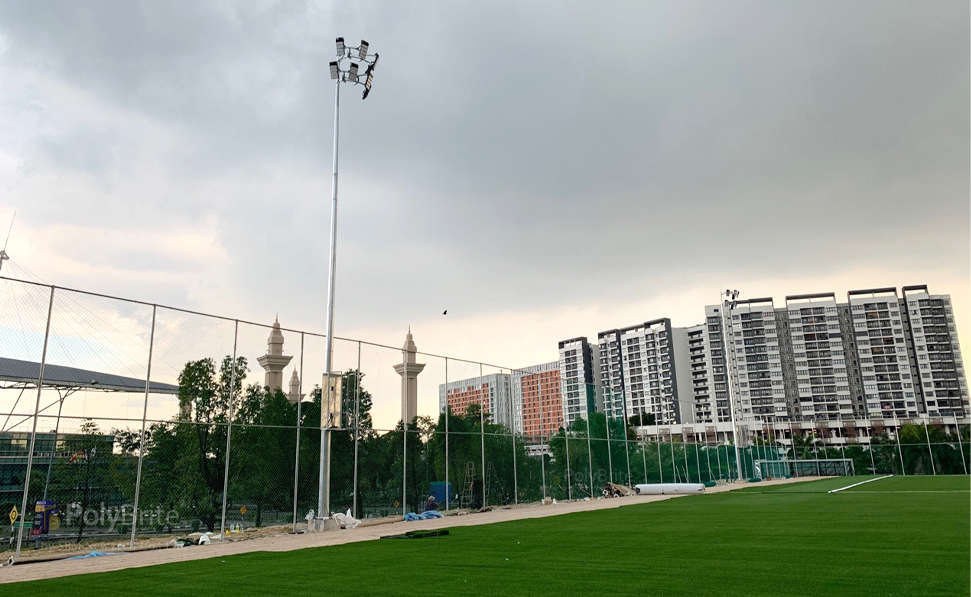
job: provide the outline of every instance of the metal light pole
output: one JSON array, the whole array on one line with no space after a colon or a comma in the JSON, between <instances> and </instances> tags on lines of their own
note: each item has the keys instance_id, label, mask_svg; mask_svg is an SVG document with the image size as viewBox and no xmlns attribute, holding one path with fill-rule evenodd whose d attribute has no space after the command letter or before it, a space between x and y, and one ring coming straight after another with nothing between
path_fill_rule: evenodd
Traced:
<instances>
[{"instance_id":1,"label":"metal light pole","mask_svg":"<svg viewBox=\"0 0 971 597\"><path fill-rule=\"evenodd\" d=\"M722 307L722 320L723 346L726 351L726 374L728 383L729 403L729 409L731 418L732 430L738 480L742 482L742 475L740 451L738 440L737 425L735 413L735 399L732 378L732 364L735 358L734 347L734 340L730 332L731 319L728 312L734 308L736 300L739 294L739 290L726 290L720 294L720 300Z\"/></svg>"},{"instance_id":2,"label":"metal light pole","mask_svg":"<svg viewBox=\"0 0 971 597\"><path fill-rule=\"evenodd\" d=\"M373 83L373 73L379 57L378 53L368 54L369 43L363 40L358 47L345 45L343 37L337 37L336 42L336 60L329 63L330 76L335 82L335 97L331 218L327 308L326 317L325 377L328 385L322 390L327 391L331 385L332 367L333 329L335 285L338 169L340 87L342 83L360 84L365 88L361 99L367 99ZM321 518L329 516L330 430L330 422L321 420L321 450L318 491L318 505L317 516ZM322 420L324 415L324 398L322 394L321 407ZM362 64L366 66L364 73L359 75L359 70Z\"/></svg>"}]
</instances>

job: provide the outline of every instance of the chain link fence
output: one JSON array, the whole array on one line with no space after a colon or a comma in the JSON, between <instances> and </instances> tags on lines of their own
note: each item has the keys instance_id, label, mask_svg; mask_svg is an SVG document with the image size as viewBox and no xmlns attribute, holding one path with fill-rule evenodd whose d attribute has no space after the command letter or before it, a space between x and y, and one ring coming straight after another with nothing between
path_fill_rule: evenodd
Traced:
<instances>
[{"instance_id":1,"label":"chain link fence","mask_svg":"<svg viewBox=\"0 0 971 597\"><path fill-rule=\"evenodd\" d=\"M196 532L232 533L255 528L300 531L319 506L323 488L332 512L351 511L356 518L396 517L430 508L450 511L551 501L597 499L611 492L610 484L673 482L715 483L800 473L778 461L845 461L856 474L966 474L969 460L968 421L850 421L818 427L811 423L745 427L737 451L726 425L657 426L588 411L564 427L558 374L518 379L537 399L517 404L508 385L520 372L514 369L335 336L333 358L339 381L333 397L325 396L323 334L0 277L0 510L10 518L9 537L0 548L10 555L29 549L109 544L118 549L140 548ZM321 446L329 436L329 483L321 484ZM402 393L413 397L413 412L402 409ZM321 413L337 412L329 426L321 427Z\"/></svg>"}]
</instances>

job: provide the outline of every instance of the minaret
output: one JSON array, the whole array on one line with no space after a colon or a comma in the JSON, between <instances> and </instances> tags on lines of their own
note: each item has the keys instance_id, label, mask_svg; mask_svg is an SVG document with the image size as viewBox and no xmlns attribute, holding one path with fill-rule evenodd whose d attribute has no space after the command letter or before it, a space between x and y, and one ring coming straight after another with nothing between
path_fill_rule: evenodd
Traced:
<instances>
[{"instance_id":1,"label":"minaret","mask_svg":"<svg viewBox=\"0 0 971 597\"><path fill-rule=\"evenodd\" d=\"M416 363L416 355L417 349L409 327L403 347L403 362L393 366L395 370L401 377L401 420L410 424L417 415L417 378L426 364Z\"/></svg>"},{"instance_id":2,"label":"minaret","mask_svg":"<svg viewBox=\"0 0 971 597\"><path fill-rule=\"evenodd\" d=\"M300 382L298 374L295 367L292 373L289 385L289 391L287 395L287 398L290 403L295 404L301 401L303 396L300 391Z\"/></svg>"},{"instance_id":3,"label":"minaret","mask_svg":"<svg viewBox=\"0 0 971 597\"><path fill-rule=\"evenodd\" d=\"M268 338L268 346L266 354L258 358L258 362L266 371L264 385L268 387L273 391L278 390L282 390L282 371L289 363L292 357L283 355L283 344L284 340L278 319L276 318Z\"/></svg>"}]
</instances>

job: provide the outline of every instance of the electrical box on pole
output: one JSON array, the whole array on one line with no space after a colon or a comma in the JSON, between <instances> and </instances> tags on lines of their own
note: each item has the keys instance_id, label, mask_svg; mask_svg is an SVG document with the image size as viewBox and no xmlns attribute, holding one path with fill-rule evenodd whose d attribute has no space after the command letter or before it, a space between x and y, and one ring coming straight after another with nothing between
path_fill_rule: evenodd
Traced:
<instances>
[{"instance_id":1,"label":"electrical box on pole","mask_svg":"<svg viewBox=\"0 0 971 597\"><path fill-rule=\"evenodd\" d=\"M342 384L343 374L340 372L335 372L330 375L329 383L327 374L323 375L322 391L321 424L321 428L342 428Z\"/></svg>"}]
</instances>

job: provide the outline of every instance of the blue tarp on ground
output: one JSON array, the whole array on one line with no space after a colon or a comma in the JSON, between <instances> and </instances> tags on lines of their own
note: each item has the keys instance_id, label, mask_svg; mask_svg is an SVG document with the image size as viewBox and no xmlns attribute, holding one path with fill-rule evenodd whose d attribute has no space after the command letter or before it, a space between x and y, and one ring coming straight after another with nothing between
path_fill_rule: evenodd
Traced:
<instances>
[{"instance_id":1,"label":"blue tarp on ground","mask_svg":"<svg viewBox=\"0 0 971 597\"><path fill-rule=\"evenodd\" d=\"M96 557L111 556L118 555L122 555L119 553L103 552L93 551L87 554L70 557L64 559L71 560L84 559Z\"/></svg>"},{"instance_id":2,"label":"blue tarp on ground","mask_svg":"<svg viewBox=\"0 0 971 597\"><path fill-rule=\"evenodd\" d=\"M412 512L407 513L404 517L404 521L412 521L432 519L443 518L443 516L439 511L429 510L431 511L426 511L419 514Z\"/></svg>"}]
</instances>

